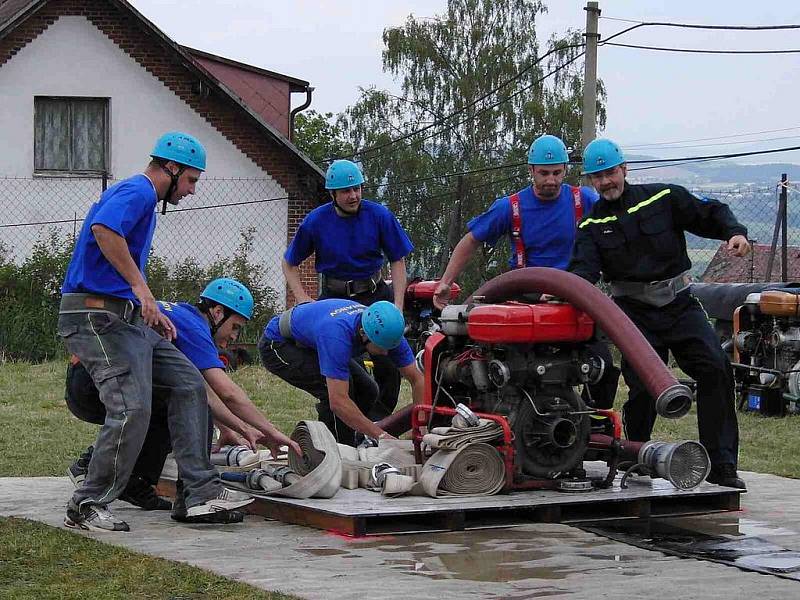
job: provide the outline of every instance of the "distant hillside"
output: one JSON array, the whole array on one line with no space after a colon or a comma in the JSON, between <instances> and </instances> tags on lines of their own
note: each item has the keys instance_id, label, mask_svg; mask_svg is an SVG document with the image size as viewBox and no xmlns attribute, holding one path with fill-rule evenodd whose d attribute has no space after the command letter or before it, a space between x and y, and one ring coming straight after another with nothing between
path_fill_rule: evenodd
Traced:
<instances>
[{"instance_id":1,"label":"distant hillside","mask_svg":"<svg viewBox=\"0 0 800 600\"><path fill-rule=\"evenodd\" d=\"M742 164L727 161L723 162L692 163L675 166L641 169L651 165L629 165L629 180L633 182L664 181L692 186L749 185L771 185L779 181L782 173L787 173L789 180L800 181L800 165L789 163L771 163L758 165ZM654 158L654 156L630 155L627 160L644 160Z\"/></svg>"}]
</instances>

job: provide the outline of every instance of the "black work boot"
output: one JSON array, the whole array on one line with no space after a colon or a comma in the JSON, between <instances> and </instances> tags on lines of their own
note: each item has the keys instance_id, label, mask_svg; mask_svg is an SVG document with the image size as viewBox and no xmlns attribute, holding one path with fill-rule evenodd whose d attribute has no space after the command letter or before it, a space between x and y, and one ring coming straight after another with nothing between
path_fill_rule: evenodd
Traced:
<instances>
[{"instance_id":1,"label":"black work boot","mask_svg":"<svg viewBox=\"0 0 800 600\"><path fill-rule=\"evenodd\" d=\"M134 505L145 510L169 510L173 507L170 502L156 494L154 487L141 477L136 475L131 475L127 485L119 499Z\"/></svg>"},{"instance_id":2,"label":"black work boot","mask_svg":"<svg viewBox=\"0 0 800 600\"><path fill-rule=\"evenodd\" d=\"M713 464L706 480L707 482L722 486L736 488L746 490L746 485L742 479L738 475L735 465L729 463Z\"/></svg>"}]
</instances>

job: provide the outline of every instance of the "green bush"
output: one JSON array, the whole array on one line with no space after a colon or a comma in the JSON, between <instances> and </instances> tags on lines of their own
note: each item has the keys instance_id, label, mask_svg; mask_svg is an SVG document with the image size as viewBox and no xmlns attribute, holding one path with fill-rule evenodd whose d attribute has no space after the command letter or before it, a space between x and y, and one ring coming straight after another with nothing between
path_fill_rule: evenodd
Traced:
<instances>
[{"instance_id":1,"label":"green bush","mask_svg":"<svg viewBox=\"0 0 800 600\"><path fill-rule=\"evenodd\" d=\"M65 355L64 347L56 334L60 289L73 249L73 239L51 231L34 244L31 254L20 263L14 261L5 246L0 244L0 318L0 360L23 360L38 362ZM233 257L218 257L210 264L203 266L191 257L171 266L161 257L150 254L147 271L148 283L155 297L160 300L195 302L206 283L214 278L224 276L235 278L247 286L253 294L255 302L254 316L242 336L242 341L255 342L269 319L275 314L279 301L278 293L266 284L266 269L250 260L253 248L254 229L241 231L241 241Z\"/></svg>"}]
</instances>

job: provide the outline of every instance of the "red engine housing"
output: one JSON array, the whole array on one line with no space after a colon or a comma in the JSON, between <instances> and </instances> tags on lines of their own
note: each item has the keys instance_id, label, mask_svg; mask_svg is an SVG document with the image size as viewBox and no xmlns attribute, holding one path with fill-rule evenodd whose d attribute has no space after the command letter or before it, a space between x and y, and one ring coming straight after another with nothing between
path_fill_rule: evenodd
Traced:
<instances>
[{"instance_id":1,"label":"red engine housing","mask_svg":"<svg viewBox=\"0 0 800 600\"><path fill-rule=\"evenodd\" d=\"M432 300L436 288L439 284L439 280L425 280L411 283L406 287L405 298L407 301L422 300ZM456 297L461 293L461 288L456 282L451 285L451 299Z\"/></svg>"},{"instance_id":2,"label":"red engine housing","mask_svg":"<svg viewBox=\"0 0 800 600\"><path fill-rule=\"evenodd\" d=\"M590 316L569 304L542 303L538 304L524 304L512 302L501 304L477 306L470 311L467 322L467 329L470 338L478 342L498 344L584 342L592 337L594 330L594 321Z\"/></svg>"}]
</instances>

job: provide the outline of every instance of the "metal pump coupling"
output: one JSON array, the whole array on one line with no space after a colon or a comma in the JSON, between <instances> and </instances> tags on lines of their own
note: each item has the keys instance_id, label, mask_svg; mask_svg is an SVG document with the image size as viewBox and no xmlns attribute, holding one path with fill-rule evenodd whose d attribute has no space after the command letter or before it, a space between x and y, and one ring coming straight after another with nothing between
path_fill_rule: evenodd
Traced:
<instances>
[{"instance_id":1,"label":"metal pump coupling","mask_svg":"<svg viewBox=\"0 0 800 600\"><path fill-rule=\"evenodd\" d=\"M471 409L462 403L459 403L455 409L457 414L453 416L452 425L459 428L477 427L481 423L479 419Z\"/></svg>"},{"instance_id":2,"label":"metal pump coupling","mask_svg":"<svg viewBox=\"0 0 800 600\"><path fill-rule=\"evenodd\" d=\"M389 463L377 463L372 467L371 474L371 478L374 485L382 489L384 485L387 475L392 474L402 474L401 471Z\"/></svg>"}]
</instances>

